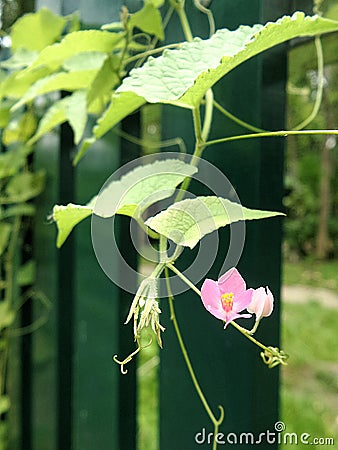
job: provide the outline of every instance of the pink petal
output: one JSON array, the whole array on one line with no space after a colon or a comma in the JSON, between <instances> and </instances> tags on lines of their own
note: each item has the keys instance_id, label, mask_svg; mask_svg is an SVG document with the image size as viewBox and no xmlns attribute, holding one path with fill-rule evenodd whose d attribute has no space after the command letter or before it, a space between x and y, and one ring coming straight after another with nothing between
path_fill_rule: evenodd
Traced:
<instances>
[{"instance_id":1,"label":"pink petal","mask_svg":"<svg viewBox=\"0 0 338 450\"><path fill-rule=\"evenodd\" d=\"M250 318L251 316L251 314L239 314L232 311L233 312L231 312L227 314L227 319L225 323L224 328L225 329L230 322L239 318Z\"/></svg>"},{"instance_id":2,"label":"pink petal","mask_svg":"<svg viewBox=\"0 0 338 450\"><path fill-rule=\"evenodd\" d=\"M267 317L272 314L274 300L273 295L267 286L265 290L262 286L254 291L250 305L247 308L248 311L256 314L256 320L262 317Z\"/></svg>"},{"instance_id":3,"label":"pink petal","mask_svg":"<svg viewBox=\"0 0 338 450\"><path fill-rule=\"evenodd\" d=\"M255 314L258 319L262 316L262 313L264 306L266 294L265 289L262 287L259 288L254 290L252 297L251 303L250 304L247 308L248 311Z\"/></svg>"},{"instance_id":4,"label":"pink petal","mask_svg":"<svg viewBox=\"0 0 338 450\"><path fill-rule=\"evenodd\" d=\"M246 289L246 285L245 281L240 274L236 268L230 268L226 273L222 275L218 281L218 285L222 294L231 292L235 294L243 291Z\"/></svg>"},{"instance_id":5,"label":"pink petal","mask_svg":"<svg viewBox=\"0 0 338 450\"><path fill-rule=\"evenodd\" d=\"M203 284L201 290L201 296L204 307L213 315L219 319L225 320L225 312L222 307L221 300L221 295L220 290L216 281L210 279L206 279Z\"/></svg>"},{"instance_id":6,"label":"pink petal","mask_svg":"<svg viewBox=\"0 0 338 450\"><path fill-rule=\"evenodd\" d=\"M238 312L240 312L245 309L251 304L252 298L254 291L253 289L249 289L239 294L235 294L233 306L233 311ZM248 311L251 312L253 311Z\"/></svg>"},{"instance_id":7,"label":"pink petal","mask_svg":"<svg viewBox=\"0 0 338 450\"><path fill-rule=\"evenodd\" d=\"M226 312L222 309L224 308L215 308L211 306L206 307L206 309L215 317L220 320L225 321L226 319Z\"/></svg>"},{"instance_id":8,"label":"pink petal","mask_svg":"<svg viewBox=\"0 0 338 450\"><path fill-rule=\"evenodd\" d=\"M274 304L274 298L272 292L268 289L270 288L266 287L267 295L267 296L264 307L262 313L262 317L266 317L270 316L273 310Z\"/></svg>"}]
</instances>

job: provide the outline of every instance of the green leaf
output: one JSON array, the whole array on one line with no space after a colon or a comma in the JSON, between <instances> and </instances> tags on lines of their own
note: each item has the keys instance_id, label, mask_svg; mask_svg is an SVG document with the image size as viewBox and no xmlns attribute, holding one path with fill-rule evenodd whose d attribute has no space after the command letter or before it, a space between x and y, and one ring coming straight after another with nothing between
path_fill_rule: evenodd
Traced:
<instances>
[{"instance_id":1,"label":"green leaf","mask_svg":"<svg viewBox=\"0 0 338 450\"><path fill-rule=\"evenodd\" d=\"M36 134L28 141L28 145L31 145L54 128L68 120L73 129L76 140L80 140L84 129L87 117L86 112L86 91L75 91L73 94L60 100L50 107L40 121Z\"/></svg>"},{"instance_id":2,"label":"green leaf","mask_svg":"<svg viewBox=\"0 0 338 450\"><path fill-rule=\"evenodd\" d=\"M27 111L22 115L18 118L13 119L6 128L3 133L2 139L3 143L7 146L18 142L25 143L32 135L35 132L37 124L35 115L31 111Z\"/></svg>"},{"instance_id":3,"label":"green leaf","mask_svg":"<svg viewBox=\"0 0 338 450\"><path fill-rule=\"evenodd\" d=\"M4 102L0 104L0 128L5 128L8 124L10 120L10 106L6 103L8 102Z\"/></svg>"},{"instance_id":4,"label":"green leaf","mask_svg":"<svg viewBox=\"0 0 338 450\"><path fill-rule=\"evenodd\" d=\"M25 164L26 158L26 148L21 146L15 147L9 149L5 152L0 154L0 179L2 179L13 175L18 172L19 169Z\"/></svg>"},{"instance_id":5,"label":"green leaf","mask_svg":"<svg viewBox=\"0 0 338 450\"><path fill-rule=\"evenodd\" d=\"M24 48L30 50L35 50L39 51L43 49L47 46L55 42L60 36L66 23L66 19L56 15L46 8L42 8L36 13L27 14L25 15L14 23L11 33L12 47L14 51L20 48Z\"/></svg>"},{"instance_id":6,"label":"green leaf","mask_svg":"<svg viewBox=\"0 0 338 450\"><path fill-rule=\"evenodd\" d=\"M207 90L213 86L216 82L240 64L252 57L278 44L299 36L309 36L338 30L338 22L315 16L306 18L303 12L297 12L292 17L286 16L274 23L270 22L265 25L243 26L232 32L226 29L218 30L210 39L204 40L196 39L192 42L183 43L179 49L171 50L165 50L162 56L155 58L150 57L143 67L131 71L130 76L126 78L116 92L121 94L133 92L150 103L160 102L173 104L188 108L194 108L199 105Z\"/></svg>"},{"instance_id":7,"label":"green leaf","mask_svg":"<svg viewBox=\"0 0 338 450\"><path fill-rule=\"evenodd\" d=\"M106 111L100 119L99 117L97 124L93 130L95 137L98 139L103 136L106 132L117 124L125 117L135 111L144 104L146 103L145 100L130 92L123 95L113 94L111 102Z\"/></svg>"},{"instance_id":8,"label":"green leaf","mask_svg":"<svg viewBox=\"0 0 338 450\"><path fill-rule=\"evenodd\" d=\"M57 248L62 245L74 227L76 225L94 212L97 215L103 217L110 217L116 214L120 214L132 216L136 213L140 213L152 204L162 199L169 197L173 194L176 187L179 184L188 176L192 176L198 169L179 160L169 159L138 167L125 175L119 180L111 182L100 194L98 197L94 197L87 205L83 206L72 204L65 206L55 205L53 211L53 218L57 224L58 229Z\"/></svg>"},{"instance_id":9,"label":"green leaf","mask_svg":"<svg viewBox=\"0 0 338 450\"><path fill-rule=\"evenodd\" d=\"M170 197L174 193L175 189L186 177L190 177L197 172L196 168L179 160L173 159L167 159L138 167L124 175L120 180L111 182L105 189L101 191L95 204L94 213L99 216L104 217L110 217L117 213L125 215L132 216L137 212L140 214L151 205L160 200Z\"/></svg>"},{"instance_id":10,"label":"green leaf","mask_svg":"<svg viewBox=\"0 0 338 450\"><path fill-rule=\"evenodd\" d=\"M7 412L10 408L10 400L9 396L5 395L1 395L0 400L0 413L1 415Z\"/></svg>"},{"instance_id":11,"label":"green leaf","mask_svg":"<svg viewBox=\"0 0 338 450\"><path fill-rule=\"evenodd\" d=\"M38 57L31 66L30 66L22 72L21 77L32 71L35 71L37 67L42 66L48 67L50 71L55 71L66 61L73 56L83 52L98 52L110 54L123 37L122 34L113 33L105 31L95 30L85 30L81 31L77 31L69 34L59 43L49 46L42 50Z\"/></svg>"},{"instance_id":12,"label":"green leaf","mask_svg":"<svg viewBox=\"0 0 338 450\"><path fill-rule=\"evenodd\" d=\"M155 103L168 103L187 108L194 108L199 106L207 90L233 69L250 58L278 44L299 36L309 36L338 30L338 22L322 18L317 16L307 17L301 12L297 12L292 17L286 16L273 23L269 22L265 25L243 26L232 32L226 29L218 30L210 39L204 40L196 39L192 42L183 43L179 49L164 51L162 56L155 58L150 57L142 67L132 70L129 77L125 78L122 84L113 95L109 107L99 120L93 130L94 136L98 139L125 117L135 111L146 102ZM95 140L92 138L84 143L77 157L77 161L84 154Z\"/></svg>"},{"instance_id":13,"label":"green leaf","mask_svg":"<svg viewBox=\"0 0 338 450\"><path fill-rule=\"evenodd\" d=\"M87 103L87 95L86 91L76 91L69 99L69 100L66 104L65 110L66 118L73 130L74 134L74 141L77 145L81 139L84 132L87 121L87 109L86 111Z\"/></svg>"},{"instance_id":14,"label":"green leaf","mask_svg":"<svg viewBox=\"0 0 338 450\"><path fill-rule=\"evenodd\" d=\"M33 144L44 135L46 134L59 125L63 123L67 120L66 113L66 107L70 97L65 98L60 100L53 104L44 115L40 121L37 131L33 137L28 141L28 146Z\"/></svg>"},{"instance_id":15,"label":"green leaf","mask_svg":"<svg viewBox=\"0 0 338 450\"><path fill-rule=\"evenodd\" d=\"M30 102L36 98L37 96L60 90L71 91L88 88L96 77L98 70L84 70L77 72L62 72L50 75L35 82L22 97L12 108L13 112L25 104Z\"/></svg>"},{"instance_id":16,"label":"green leaf","mask_svg":"<svg viewBox=\"0 0 338 450\"><path fill-rule=\"evenodd\" d=\"M27 204L23 203L23 204L14 205L6 208L5 210L0 210L0 220L6 219L15 216L32 216L35 214L36 210L35 206L31 204Z\"/></svg>"},{"instance_id":17,"label":"green leaf","mask_svg":"<svg viewBox=\"0 0 338 450\"><path fill-rule=\"evenodd\" d=\"M72 72L74 71L76 72L86 70L91 70L100 69L107 57L106 53L95 51L87 51L76 54L65 60L62 66L64 70Z\"/></svg>"},{"instance_id":18,"label":"green leaf","mask_svg":"<svg viewBox=\"0 0 338 450\"><path fill-rule=\"evenodd\" d=\"M71 203L66 206L59 205L55 205L53 209L53 218L56 223L58 228L57 247L60 248L67 238L71 232L74 227L80 222L92 214L93 210L93 200L95 203L95 198L85 206L77 205Z\"/></svg>"},{"instance_id":19,"label":"green leaf","mask_svg":"<svg viewBox=\"0 0 338 450\"><path fill-rule=\"evenodd\" d=\"M6 249L8 244L9 237L11 232L11 224L4 222L0 222L0 254L1 256ZM2 303L1 301L0 304Z\"/></svg>"},{"instance_id":20,"label":"green leaf","mask_svg":"<svg viewBox=\"0 0 338 450\"><path fill-rule=\"evenodd\" d=\"M168 208L155 216L150 218L145 222L150 228L172 240L178 245L186 246L192 248L206 235L220 228L237 221L246 220L261 219L285 214L271 211L254 210L243 207L241 204L235 203L223 198L211 196L206 197L198 197L194 199L187 199L172 205Z\"/></svg>"},{"instance_id":21,"label":"green leaf","mask_svg":"<svg viewBox=\"0 0 338 450\"><path fill-rule=\"evenodd\" d=\"M21 98L32 85L34 83L38 80L48 75L50 71L47 67L43 66L32 72L25 72L25 75L23 76L24 71L17 72L10 75L4 80L0 83L0 99L5 98Z\"/></svg>"},{"instance_id":22,"label":"green leaf","mask_svg":"<svg viewBox=\"0 0 338 450\"><path fill-rule=\"evenodd\" d=\"M24 48L21 48L13 54L12 57L0 63L0 66L11 70L18 70L28 66L28 65L32 64L37 57L39 52L37 51L28 50Z\"/></svg>"},{"instance_id":23,"label":"green leaf","mask_svg":"<svg viewBox=\"0 0 338 450\"><path fill-rule=\"evenodd\" d=\"M88 109L92 105L95 100L101 107L100 110L102 110L111 96L111 92L114 87L120 82L119 78L116 73L112 69L113 61L113 57L108 57L100 69L97 73L95 78L92 83L88 91L87 98Z\"/></svg>"},{"instance_id":24,"label":"green leaf","mask_svg":"<svg viewBox=\"0 0 338 450\"><path fill-rule=\"evenodd\" d=\"M0 330L4 329L12 324L15 318L15 312L10 308L9 303L8 301L1 301L0 304Z\"/></svg>"},{"instance_id":25,"label":"green leaf","mask_svg":"<svg viewBox=\"0 0 338 450\"><path fill-rule=\"evenodd\" d=\"M8 197L8 201L12 203L24 202L30 199L35 197L43 191L45 180L45 172L41 170L34 173L26 172L20 173L14 176L8 183L6 187L6 193Z\"/></svg>"},{"instance_id":26,"label":"green leaf","mask_svg":"<svg viewBox=\"0 0 338 450\"><path fill-rule=\"evenodd\" d=\"M34 260L29 260L23 265L19 268L17 276L17 282L19 286L24 286L31 285L34 283L35 279L36 269L36 265Z\"/></svg>"},{"instance_id":27,"label":"green leaf","mask_svg":"<svg viewBox=\"0 0 338 450\"><path fill-rule=\"evenodd\" d=\"M146 3L151 3L154 7L159 8L163 6L165 0L145 0Z\"/></svg>"},{"instance_id":28,"label":"green leaf","mask_svg":"<svg viewBox=\"0 0 338 450\"><path fill-rule=\"evenodd\" d=\"M92 144L98 139L100 138L124 118L128 115L135 111L144 104L146 103L144 99L130 92L119 95L113 94L109 105L107 109L99 119L93 129L93 137L85 139L75 158L74 163L76 165L89 149Z\"/></svg>"},{"instance_id":29,"label":"green leaf","mask_svg":"<svg viewBox=\"0 0 338 450\"><path fill-rule=\"evenodd\" d=\"M80 30L81 26L80 14L79 11L74 11L74 12L66 16L67 20L68 20L68 24L67 28L68 32L69 33Z\"/></svg>"},{"instance_id":30,"label":"green leaf","mask_svg":"<svg viewBox=\"0 0 338 450\"><path fill-rule=\"evenodd\" d=\"M95 137L92 137L84 139L73 161L73 165L76 166L78 163L87 152L92 145L96 142L96 138Z\"/></svg>"},{"instance_id":31,"label":"green leaf","mask_svg":"<svg viewBox=\"0 0 338 450\"><path fill-rule=\"evenodd\" d=\"M132 28L136 27L140 29L146 33L154 35L160 39L160 40L164 40L164 35L161 15L157 8L154 6L153 2L148 1L144 5L142 9L132 15L129 21L129 26Z\"/></svg>"},{"instance_id":32,"label":"green leaf","mask_svg":"<svg viewBox=\"0 0 338 450\"><path fill-rule=\"evenodd\" d=\"M7 421L1 421L0 424L0 444L3 443L2 447L0 447L0 450L6 450L5 446L8 441L9 428L8 423ZM1 340L0 343L1 345Z\"/></svg>"}]
</instances>

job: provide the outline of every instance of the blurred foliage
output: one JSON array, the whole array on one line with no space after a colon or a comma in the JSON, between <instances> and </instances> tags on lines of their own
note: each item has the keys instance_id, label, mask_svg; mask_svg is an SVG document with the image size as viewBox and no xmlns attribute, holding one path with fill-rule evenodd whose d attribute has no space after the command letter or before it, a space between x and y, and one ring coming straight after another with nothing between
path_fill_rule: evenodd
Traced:
<instances>
[{"instance_id":1,"label":"blurred foliage","mask_svg":"<svg viewBox=\"0 0 338 450\"><path fill-rule=\"evenodd\" d=\"M327 221L324 225L325 253L324 257L335 257L338 253L338 180L335 176L338 165L336 136L290 136L288 140L288 146L286 166L286 179L285 183L286 193L284 201L288 216L285 222L285 254L288 258L297 259L306 255L319 254L318 245L321 213L324 202L329 212ZM289 54L288 109L287 129L291 129L310 114L315 101L318 84L315 47L312 40L295 43ZM324 84L322 104L319 112L316 117L307 128L312 129L336 129L338 125L338 45L337 34L322 37L322 41L324 56ZM317 2L324 16L334 19L338 19L338 0L326 0ZM326 177L328 193L322 191L323 177Z\"/></svg>"},{"instance_id":2,"label":"blurred foliage","mask_svg":"<svg viewBox=\"0 0 338 450\"><path fill-rule=\"evenodd\" d=\"M11 371L11 360L18 347L14 338L35 331L47 321L51 303L44 294L35 287L35 266L31 246L26 244L26 239L32 229L35 210L33 203L35 197L42 193L46 183L44 171L34 171L34 156L35 146L31 136L39 137L68 120L74 132L75 140L84 132L88 114L98 114L104 110L112 94L125 75L128 58L142 52L153 44L149 35L134 36L134 28L161 37L163 33L160 15L154 4L161 6L161 1L151 0L138 12L130 16L126 8L122 9L121 21L106 26L116 31L92 30L79 31L81 25L77 12L67 16L58 16L44 7L35 13L24 14L34 9L34 0L0 0L1 45L0 79L0 301L0 450L15 448L20 439L18 435L18 422L20 418L20 405L16 403L16 391L20 386L11 387L19 380L12 380L19 375ZM21 327L21 308L27 301L41 304L43 313L32 322ZM33 70L28 69L36 60L40 61ZM15 103L20 104L13 109Z\"/></svg>"},{"instance_id":3,"label":"blurred foliage","mask_svg":"<svg viewBox=\"0 0 338 450\"><path fill-rule=\"evenodd\" d=\"M19 16L25 13L30 12L34 9L35 0L1 0L0 5L2 12L2 29L7 31L9 28L16 20Z\"/></svg>"}]
</instances>

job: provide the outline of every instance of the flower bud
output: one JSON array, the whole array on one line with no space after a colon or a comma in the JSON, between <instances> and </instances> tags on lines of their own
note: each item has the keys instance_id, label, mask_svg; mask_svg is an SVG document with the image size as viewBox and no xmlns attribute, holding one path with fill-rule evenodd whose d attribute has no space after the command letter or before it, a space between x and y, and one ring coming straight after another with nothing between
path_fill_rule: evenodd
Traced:
<instances>
[{"instance_id":1,"label":"flower bud","mask_svg":"<svg viewBox=\"0 0 338 450\"><path fill-rule=\"evenodd\" d=\"M247 308L250 313L254 313L256 316L256 321L259 321L262 317L266 317L270 316L273 310L274 297L268 287L265 288L261 287L254 290L252 297L251 302Z\"/></svg>"}]
</instances>

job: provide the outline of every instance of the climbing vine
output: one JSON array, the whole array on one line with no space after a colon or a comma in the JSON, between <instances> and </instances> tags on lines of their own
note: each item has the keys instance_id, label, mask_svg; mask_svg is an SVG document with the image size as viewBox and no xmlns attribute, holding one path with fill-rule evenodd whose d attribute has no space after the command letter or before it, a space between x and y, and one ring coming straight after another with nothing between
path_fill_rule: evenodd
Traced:
<instances>
[{"instance_id":1,"label":"climbing vine","mask_svg":"<svg viewBox=\"0 0 338 450\"><path fill-rule=\"evenodd\" d=\"M43 171L34 171L32 159L36 142L48 133L56 132L61 124L68 122L72 130L77 151L73 163L78 165L94 143L126 117L148 103L170 104L191 111L195 137L191 155L187 158L176 154L141 165L109 182L84 205L54 205L52 217L58 228L57 246L61 247L76 225L88 217L110 218L120 214L132 217L146 234L158 243L158 260L151 275L143 278L135 294L126 323L132 321L136 345L135 352L122 359L115 354L114 359L124 374L128 362L142 349L141 330L150 327L160 347L165 329L161 321L159 282L164 277L173 325L190 375L200 399L214 427L213 450L217 447L217 432L224 418L224 407L219 404L219 417L214 416L192 366L175 313L170 273L175 274L188 288L193 290L208 312L223 322L225 329L230 325L261 350L262 361L270 368L286 363L287 355L280 349L260 342L253 336L262 318L272 315L274 299L269 288L247 288L244 278L233 266L216 280L205 279L200 291L191 280L178 270L175 264L183 251L194 248L205 236L233 223L248 220L258 220L283 215L279 212L255 210L244 207L238 202L216 195L190 198L186 196L192 178L197 175L205 149L219 142L295 134L338 134L336 130L302 130L319 108L320 94L311 117L292 130L265 131L236 118L213 98L213 86L240 64L268 49L290 39L338 31L338 22L318 16L305 16L301 11L264 25L242 26L232 32L227 29L215 30L212 14L199 0L194 1L195 6L205 13L210 25L210 39L193 38L183 0L146 0L141 10L131 15L125 7L121 10L120 21L103 25L100 30L81 30L77 15L60 17L45 9L22 17L13 25L10 35L10 57L1 63L0 104L0 120L3 150L0 156L0 218L1 290L0 317L1 339L0 381L1 385L0 414L7 413L11 403L6 393L6 369L10 337L15 331L17 313L24 301L38 299L49 307L48 299L34 289L34 262L30 260L21 265L22 224L36 213L32 201L44 188L45 176ZM234 120L251 133L209 140L214 108ZM174 13L178 15L186 41L161 47L166 27ZM161 200L172 198L170 205L152 216L150 207ZM249 320L254 315L254 327L244 328L235 321L240 318ZM91 115L96 118L96 125L88 132L88 119ZM316 45L320 55L320 41L316 36ZM41 321L23 332L32 331ZM169 252L169 241L174 248ZM31 286L22 291L22 286Z\"/></svg>"}]
</instances>

